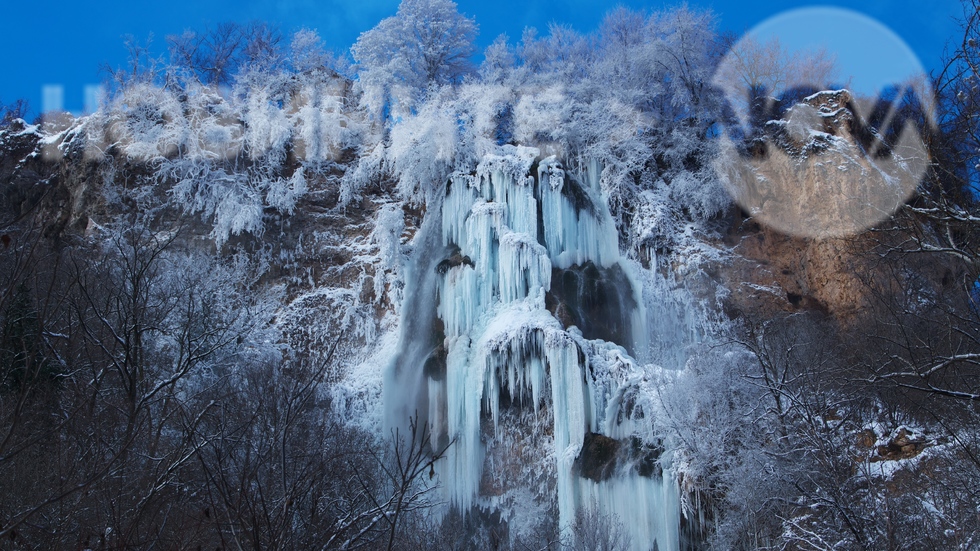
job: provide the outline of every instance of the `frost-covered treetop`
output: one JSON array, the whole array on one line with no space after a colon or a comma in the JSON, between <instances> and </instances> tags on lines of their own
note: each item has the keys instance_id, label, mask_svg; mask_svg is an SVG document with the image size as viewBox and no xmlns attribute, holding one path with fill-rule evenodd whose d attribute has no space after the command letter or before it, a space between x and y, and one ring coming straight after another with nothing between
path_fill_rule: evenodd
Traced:
<instances>
[{"instance_id":1,"label":"frost-covered treetop","mask_svg":"<svg viewBox=\"0 0 980 551\"><path fill-rule=\"evenodd\" d=\"M459 13L456 4L450 0L402 0L395 16L384 19L374 28L361 34L351 50L357 65L360 82L367 96L383 102L391 101L407 103L410 108L424 93L429 86L456 83L472 70L471 57L475 50L474 42L478 28L474 20Z\"/></svg>"},{"instance_id":2,"label":"frost-covered treetop","mask_svg":"<svg viewBox=\"0 0 980 551\"><path fill-rule=\"evenodd\" d=\"M171 37L171 61L119 73L101 110L83 124L92 158L122 154L128 162L150 164L154 184L167 183L167 192L184 207L213 222L218 244L239 233L261 233L268 211L290 213L302 196L316 185L338 186L343 206L383 181L404 200L417 204L440 198L447 179L454 174L468 174L502 147L525 147L560 159L572 175L595 165L596 187L624 234L655 235L658 230L640 222L637 212L658 212L658 228L689 219L706 220L729 204L710 164L715 148L711 127L721 116L708 82L719 52L712 14L681 8L650 14L622 9L613 11L594 34L584 35L567 26L553 23L543 34L529 28L515 45L502 36L491 45L480 72L472 64L477 25L450 0L403 0L395 14L361 35L351 50L354 66L326 51L317 33L304 28L287 41L265 26L215 28L200 35ZM238 61L214 76L210 62L230 50ZM268 62L258 63L250 52L262 50ZM51 142L63 143L70 132Z\"/></svg>"}]
</instances>

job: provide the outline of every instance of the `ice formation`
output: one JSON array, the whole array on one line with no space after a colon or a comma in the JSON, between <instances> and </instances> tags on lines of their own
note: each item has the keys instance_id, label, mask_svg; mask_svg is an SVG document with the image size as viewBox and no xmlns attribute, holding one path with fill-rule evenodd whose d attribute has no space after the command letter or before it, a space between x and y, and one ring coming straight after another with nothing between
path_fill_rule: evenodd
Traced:
<instances>
[{"instance_id":1,"label":"ice formation","mask_svg":"<svg viewBox=\"0 0 980 551\"><path fill-rule=\"evenodd\" d=\"M436 442L450 445L436 472L451 504L462 511L493 506L480 492L488 450L499 438L502 406L550 412L553 454L560 528L569 532L579 511L596 506L602 515L614 516L629 533L634 550L678 549L679 495L666 454L652 459L659 465L656 473L645 472L620 458L611 477L584 477L580 465L587 435L600 434L621 442L649 442L653 437L637 417L638 404L622 397L643 375L622 344L644 351L644 316L637 286L630 284L617 291L632 295L630 343L610 343L585 337L577 327L567 327L545 306L555 273L592 263L597 271L614 267L630 272L619 253L616 231L598 186L599 165L591 163L578 180L569 177L556 157L541 159L534 148L502 146L497 155L486 156L473 174L455 174L449 183L441 210L441 246L435 246L432 226L422 241L444 259L433 268L436 258L418 255L414 284L425 285L434 276L435 293L418 290L417 312L406 308L401 315L411 327L403 332L403 354L385 391L387 403L402 403L401 415L411 406L423 412ZM425 312L435 304L437 321Z\"/></svg>"}]
</instances>

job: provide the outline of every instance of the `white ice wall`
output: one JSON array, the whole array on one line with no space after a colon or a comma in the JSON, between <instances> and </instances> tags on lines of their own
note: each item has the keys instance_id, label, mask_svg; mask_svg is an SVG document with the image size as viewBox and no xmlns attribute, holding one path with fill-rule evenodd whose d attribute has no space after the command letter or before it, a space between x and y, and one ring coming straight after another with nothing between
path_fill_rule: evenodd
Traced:
<instances>
[{"instance_id":1,"label":"white ice wall","mask_svg":"<svg viewBox=\"0 0 980 551\"><path fill-rule=\"evenodd\" d=\"M630 437L634 422L617 422L619 401L611 399L636 370L631 358L618 363L618 373L590 374L589 350L595 349L576 331L565 331L545 307L545 294L550 288L552 267L566 268L590 261L603 268L621 262L616 231L598 188L599 167L593 164L582 178L584 188L595 208L579 210L562 190L566 182L565 170L554 157L538 162L536 183L532 170L538 150L503 145L499 155L487 156L473 175L455 175L442 205L442 241L470 260L448 267L438 283L438 314L444 323L447 370L445 381L428 381L429 421L434 434L448 434L453 443L437 470L450 502L464 511L479 503L478 492L484 466L485 444L481 439L481 420L485 414L493 420L492 440L498 432L500 398L503 391L527 408L549 407L553 417L554 467L558 483L557 498L562 529L570 529L580 509L597 505L603 514L616 515L631 537L634 549L646 551L657 542L659 550L676 549L679 509L676 483L628 472L599 483L578 476L572 468L588 430L616 437ZM644 313L639 309L633 315L638 336L642 340ZM609 345L600 348L626 356L622 348ZM603 360L596 367L604 369L611 364ZM543 234L539 243L539 209Z\"/></svg>"}]
</instances>

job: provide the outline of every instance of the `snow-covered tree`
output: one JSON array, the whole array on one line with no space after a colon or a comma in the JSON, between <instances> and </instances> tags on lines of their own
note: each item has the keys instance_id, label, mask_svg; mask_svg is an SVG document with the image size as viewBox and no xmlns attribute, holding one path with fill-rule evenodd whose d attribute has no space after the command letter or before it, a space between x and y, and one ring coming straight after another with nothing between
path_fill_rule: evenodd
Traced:
<instances>
[{"instance_id":1,"label":"snow-covered tree","mask_svg":"<svg viewBox=\"0 0 980 551\"><path fill-rule=\"evenodd\" d=\"M179 35L172 35L167 37L168 46L172 65L190 74L206 84L227 85L231 84L235 75L243 69L264 70L272 70L281 65L283 55L280 48L281 36L277 29L264 23L255 23L244 25L229 22L220 24L201 33L187 31Z\"/></svg>"},{"instance_id":2,"label":"snow-covered tree","mask_svg":"<svg viewBox=\"0 0 980 551\"><path fill-rule=\"evenodd\" d=\"M384 19L374 28L361 34L351 51L357 66L358 81L365 94L365 100L370 108L381 110L393 105L408 110L412 110L423 97L430 86L458 83L473 70L470 58L475 51L474 42L478 28L474 20L459 13L456 4L450 0L402 0L395 16Z\"/></svg>"},{"instance_id":3,"label":"snow-covered tree","mask_svg":"<svg viewBox=\"0 0 980 551\"><path fill-rule=\"evenodd\" d=\"M505 34L501 34L495 40L484 52L484 60L480 67L480 74L483 81L487 83L502 83L510 74L514 67L516 62L516 58L514 50L508 43L508 36Z\"/></svg>"},{"instance_id":4,"label":"snow-covered tree","mask_svg":"<svg viewBox=\"0 0 980 551\"><path fill-rule=\"evenodd\" d=\"M306 73L312 71L325 69L334 71L344 76L349 69L350 61L345 55L337 55L332 51L326 49L322 38L316 30L304 28L293 34L289 46L289 60L293 70L299 73Z\"/></svg>"},{"instance_id":5,"label":"snow-covered tree","mask_svg":"<svg viewBox=\"0 0 980 551\"><path fill-rule=\"evenodd\" d=\"M304 72L327 66L331 60L331 56L326 52L322 38L316 31L304 28L294 34L290 43L290 57L293 68L299 72Z\"/></svg>"}]
</instances>

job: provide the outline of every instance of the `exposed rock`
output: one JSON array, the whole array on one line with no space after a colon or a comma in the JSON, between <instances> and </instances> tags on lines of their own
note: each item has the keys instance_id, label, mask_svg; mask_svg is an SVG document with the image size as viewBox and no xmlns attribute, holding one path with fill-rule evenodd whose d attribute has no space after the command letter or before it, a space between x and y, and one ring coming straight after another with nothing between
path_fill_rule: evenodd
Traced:
<instances>
[{"instance_id":1,"label":"exposed rock","mask_svg":"<svg viewBox=\"0 0 980 551\"><path fill-rule=\"evenodd\" d=\"M440 343L438 347L432 353L426 361L424 367L425 376L433 380L438 381L445 380L447 372L447 360L446 362L447 353L444 344Z\"/></svg>"},{"instance_id":2,"label":"exposed rock","mask_svg":"<svg viewBox=\"0 0 980 551\"><path fill-rule=\"evenodd\" d=\"M586 191L582 188L581 184L572 178L566 172L561 192L564 196L569 199L578 211L585 211L594 215L596 211L596 207Z\"/></svg>"},{"instance_id":3,"label":"exposed rock","mask_svg":"<svg viewBox=\"0 0 980 551\"><path fill-rule=\"evenodd\" d=\"M719 268L720 277L732 292L728 297L728 308L734 317L743 312L767 318L780 312L817 311L828 313L845 322L861 312L867 303L868 288L860 275L869 262L860 252L870 247L869 238L833 239L818 240L788 236L766 228L759 228L754 232L733 234L729 243L733 248L731 262Z\"/></svg>"},{"instance_id":4,"label":"exposed rock","mask_svg":"<svg viewBox=\"0 0 980 551\"><path fill-rule=\"evenodd\" d=\"M884 445L877 446L877 455L871 458L871 462L889 461L912 458L920 454L930 444L923 438L914 438L906 429L902 428Z\"/></svg>"},{"instance_id":5,"label":"exposed rock","mask_svg":"<svg viewBox=\"0 0 980 551\"><path fill-rule=\"evenodd\" d=\"M608 479L619 469L631 471L634 469L640 476L649 478L662 476L662 470L659 460L664 450L662 446L649 444L634 436L626 440L617 440L601 434L589 432L585 435L582 449L576 460L575 467L581 476L597 482Z\"/></svg>"},{"instance_id":6,"label":"exposed rock","mask_svg":"<svg viewBox=\"0 0 980 551\"><path fill-rule=\"evenodd\" d=\"M636 466L638 475L649 478L662 476L662 468L659 460L664 451L663 445L654 445L648 444L635 437L631 437L630 442L629 457L630 462Z\"/></svg>"},{"instance_id":7,"label":"exposed rock","mask_svg":"<svg viewBox=\"0 0 980 551\"><path fill-rule=\"evenodd\" d=\"M548 302L549 310L561 324L563 329L567 329L576 324L576 322L569 308L565 303L556 301L553 294L548 293L546 297L546 302Z\"/></svg>"},{"instance_id":8,"label":"exposed rock","mask_svg":"<svg viewBox=\"0 0 980 551\"><path fill-rule=\"evenodd\" d=\"M780 119L766 122L761 135L743 146L728 147L716 163L723 182L741 207L767 225L789 234L824 239L858 234L885 219L912 195L926 167L920 159L927 158L922 141L912 132L901 133L897 143L890 145L855 114L856 106L849 92L841 90L815 94L785 110ZM893 149L902 155L891 155Z\"/></svg>"},{"instance_id":9,"label":"exposed rock","mask_svg":"<svg viewBox=\"0 0 980 551\"><path fill-rule=\"evenodd\" d=\"M876 440L876 435L869 429L861 430L857 435L855 444L859 449L868 450L874 447Z\"/></svg>"},{"instance_id":10,"label":"exposed rock","mask_svg":"<svg viewBox=\"0 0 980 551\"><path fill-rule=\"evenodd\" d=\"M452 268L464 265L474 268L474 264L468 256L463 255L458 247L454 248L449 257L443 260L438 264L436 269L439 274L445 274Z\"/></svg>"},{"instance_id":11,"label":"exposed rock","mask_svg":"<svg viewBox=\"0 0 980 551\"><path fill-rule=\"evenodd\" d=\"M617 461L617 456L621 446L619 441L597 433L587 432L579 455L576 459L576 465L581 476L598 482L608 479L613 475Z\"/></svg>"},{"instance_id":12,"label":"exposed rock","mask_svg":"<svg viewBox=\"0 0 980 551\"><path fill-rule=\"evenodd\" d=\"M600 268L590 261L580 266L573 266L565 270L554 268L552 272L551 290L546 296L546 307L562 324L565 329L575 324L587 339L600 339L616 343L631 351L633 345L631 315L637 304L632 292L632 287L625 273L618 264L608 268Z\"/></svg>"}]
</instances>

